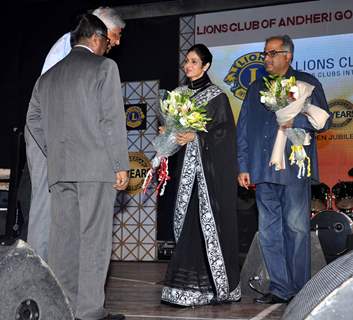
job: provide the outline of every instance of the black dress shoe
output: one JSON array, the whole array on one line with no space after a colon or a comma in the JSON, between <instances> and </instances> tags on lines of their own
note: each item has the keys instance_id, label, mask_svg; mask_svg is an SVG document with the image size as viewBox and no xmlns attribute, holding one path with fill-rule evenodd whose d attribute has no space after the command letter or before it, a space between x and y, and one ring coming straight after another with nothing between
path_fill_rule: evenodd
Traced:
<instances>
[{"instance_id":1,"label":"black dress shoe","mask_svg":"<svg viewBox=\"0 0 353 320\"><path fill-rule=\"evenodd\" d=\"M107 316L99 320L121 320L125 319L125 316L122 314L108 314Z\"/></svg>"},{"instance_id":2,"label":"black dress shoe","mask_svg":"<svg viewBox=\"0 0 353 320\"><path fill-rule=\"evenodd\" d=\"M98 320L121 320L125 319L125 316L123 314L119 314L111 315L113 314L109 314L105 317ZM74 319L76 320L80 320L82 319L76 318Z\"/></svg>"},{"instance_id":3,"label":"black dress shoe","mask_svg":"<svg viewBox=\"0 0 353 320\"><path fill-rule=\"evenodd\" d=\"M273 304L284 303L288 303L288 300L284 299L281 298L271 293L268 293L261 296L262 297L256 298L254 300L255 302L261 304Z\"/></svg>"}]
</instances>

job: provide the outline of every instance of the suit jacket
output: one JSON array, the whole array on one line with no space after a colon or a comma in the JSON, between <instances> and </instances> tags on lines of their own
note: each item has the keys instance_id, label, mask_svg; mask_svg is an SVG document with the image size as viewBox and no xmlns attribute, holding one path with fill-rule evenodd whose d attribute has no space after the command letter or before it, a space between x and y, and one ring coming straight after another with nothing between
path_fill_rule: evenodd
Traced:
<instances>
[{"instance_id":1,"label":"suit jacket","mask_svg":"<svg viewBox=\"0 0 353 320\"><path fill-rule=\"evenodd\" d=\"M296 165L291 166L288 159L291 151L291 144L288 138L285 152L286 166L285 170L276 171L274 166L269 166L270 159L278 128L279 127L274 112L267 110L265 106L260 102L260 91L265 89L264 82L262 78L255 80L249 88L245 99L242 105L237 125L238 157L239 172L249 172L251 183L257 184L265 182L286 185L299 182L297 177L298 169ZM304 114L300 113L294 119L293 128L302 128L311 134L311 144L305 147L306 152L311 160L311 177L315 182L319 181L317 151L315 135L316 131ZM328 105L320 82L310 74L294 70L290 67L287 72L286 77L295 76L297 80L306 82L315 86L310 99L312 104L325 110L330 113ZM328 129L332 120L332 113L324 127L321 131Z\"/></svg>"},{"instance_id":2,"label":"suit jacket","mask_svg":"<svg viewBox=\"0 0 353 320\"><path fill-rule=\"evenodd\" d=\"M125 117L119 72L116 64L113 60L93 54L85 47L74 47L71 53L38 79L34 88L27 115L27 126L35 140L47 156L48 162L48 182L50 186L58 182L72 181L89 182L97 181L104 182L115 182L115 172L129 169Z\"/></svg>"}]
</instances>

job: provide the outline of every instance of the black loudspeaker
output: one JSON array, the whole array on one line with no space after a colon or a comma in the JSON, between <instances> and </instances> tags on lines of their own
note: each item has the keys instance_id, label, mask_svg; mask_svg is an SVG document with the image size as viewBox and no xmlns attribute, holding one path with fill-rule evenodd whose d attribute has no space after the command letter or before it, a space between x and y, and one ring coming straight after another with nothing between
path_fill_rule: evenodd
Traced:
<instances>
[{"instance_id":1,"label":"black loudspeaker","mask_svg":"<svg viewBox=\"0 0 353 320\"><path fill-rule=\"evenodd\" d=\"M5 320L73 320L74 316L67 300L60 286L53 273L45 262L22 240L18 240L12 244L2 240L0 247L0 319Z\"/></svg>"},{"instance_id":2,"label":"black loudspeaker","mask_svg":"<svg viewBox=\"0 0 353 320\"><path fill-rule=\"evenodd\" d=\"M240 278L242 295L247 296L257 296L259 295L256 291L265 293L268 292L269 282L269 276L267 270L263 257L258 237L258 233L256 233L254 237L242 268ZM254 289L250 288L251 285Z\"/></svg>"},{"instance_id":3,"label":"black loudspeaker","mask_svg":"<svg viewBox=\"0 0 353 320\"><path fill-rule=\"evenodd\" d=\"M353 311L353 305L352 301L353 291L353 252L350 252L330 263L314 276L303 288L288 305L282 318L284 320L300 320L304 319L309 320L313 319L318 320L345 320L352 319Z\"/></svg>"},{"instance_id":4,"label":"black loudspeaker","mask_svg":"<svg viewBox=\"0 0 353 320\"><path fill-rule=\"evenodd\" d=\"M270 278L264 261L258 237L258 233L256 233L253 240L241 271L241 288L243 296L258 297L262 293L267 293L269 289ZM312 276L322 269L326 264L325 258L318 238L315 232L311 232L311 274Z\"/></svg>"}]
</instances>

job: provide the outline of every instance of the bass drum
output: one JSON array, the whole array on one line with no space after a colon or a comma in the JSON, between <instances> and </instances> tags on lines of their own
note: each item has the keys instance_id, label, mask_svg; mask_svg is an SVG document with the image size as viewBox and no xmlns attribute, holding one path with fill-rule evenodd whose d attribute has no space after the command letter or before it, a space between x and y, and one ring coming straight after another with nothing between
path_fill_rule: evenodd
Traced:
<instances>
[{"instance_id":1,"label":"bass drum","mask_svg":"<svg viewBox=\"0 0 353 320\"><path fill-rule=\"evenodd\" d=\"M333 186L332 190L335 197L335 204L337 208L345 212L350 212L353 208L353 182L351 181L341 181Z\"/></svg>"},{"instance_id":2,"label":"bass drum","mask_svg":"<svg viewBox=\"0 0 353 320\"><path fill-rule=\"evenodd\" d=\"M315 214L321 211L328 209L327 202L328 202L328 198L330 195L330 189L326 184L322 183L319 184L311 186L311 210L312 214Z\"/></svg>"},{"instance_id":3,"label":"bass drum","mask_svg":"<svg viewBox=\"0 0 353 320\"><path fill-rule=\"evenodd\" d=\"M342 254L347 250L347 238L353 234L353 221L345 214L341 212L330 210L322 211L312 217L311 222L311 229L317 232L325 257L328 263L330 262Z\"/></svg>"}]
</instances>

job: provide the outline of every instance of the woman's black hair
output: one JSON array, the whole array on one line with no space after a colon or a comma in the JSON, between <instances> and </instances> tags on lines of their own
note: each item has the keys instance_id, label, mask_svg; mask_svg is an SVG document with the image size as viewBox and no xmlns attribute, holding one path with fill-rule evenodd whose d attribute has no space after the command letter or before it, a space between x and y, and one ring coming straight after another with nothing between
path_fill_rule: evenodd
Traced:
<instances>
[{"instance_id":1,"label":"woman's black hair","mask_svg":"<svg viewBox=\"0 0 353 320\"><path fill-rule=\"evenodd\" d=\"M213 57L212 55L208 48L203 44L196 44L194 45L188 49L187 54L190 52L194 52L198 55L202 62L202 64L203 66L207 64L208 62L211 66Z\"/></svg>"}]
</instances>

